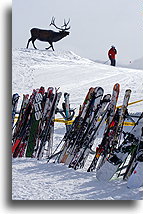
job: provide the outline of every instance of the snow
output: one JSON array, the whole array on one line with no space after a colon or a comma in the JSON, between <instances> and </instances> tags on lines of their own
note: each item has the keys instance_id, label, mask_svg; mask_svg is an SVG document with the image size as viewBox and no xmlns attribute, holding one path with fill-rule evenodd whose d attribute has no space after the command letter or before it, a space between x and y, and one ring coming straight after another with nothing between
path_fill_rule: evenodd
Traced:
<instances>
[{"instance_id":1,"label":"snow","mask_svg":"<svg viewBox=\"0 0 143 214\"><path fill-rule=\"evenodd\" d=\"M143 70L143 57L142 57L138 59L137 59L132 62L129 62L131 63L127 66L130 68L140 69Z\"/></svg>"},{"instance_id":2,"label":"snow","mask_svg":"<svg viewBox=\"0 0 143 214\"><path fill-rule=\"evenodd\" d=\"M127 64L123 64L122 62L118 62L118 59L116 63L118 67L128 68L135 69L139 69L143 71L143 57L142 57L140 58L139 58L135 60L131 61ZM109 65L110 64L110 60L108 61L106 61L98 60L97 59L92 61L103 64L108 64Z\"/></svg>"},{"instance_id":3,"label":"snow","mask_svg":"<svg viewBox=\"0 0 143 214\"><path fill-rule=\"evenodd\" d=\"M70 99L71 107L76 109L76 113L85 96L90 87L94 87L99 86L103 87L105 94L112 93L113 85L118 82L121 87L118 105L121 106L125 90L129 88L132 90L130 102L133 102L142 99L143 89L143 79L142 70L117 67L96 63L90 60L81 57L70 51L59 51L24 49L14 49L12 55L13 59L12 60L13 65L12 68L12 92L15 93L15 92L19 93L22 100L22 95L27 93L31 94L32 90L43 86L47 89L49 86L60 87L59 91L70 93ZM15 200L136 200L143 199L143 187L137 189L131 190L127 188L127 183L120 178L115 177L108 183L101 183L96 179L95 172L87 173L85 169L76 171L64 165L51 162L47 164L46 160L38 161L36 159L22 158L12 159L12 199ZM58 144L64 135L65 129L64 124L56 123L55 125L54 144L54 149ZM129 112L142 112L142 102L129 106ZM97 145L101 138L97 138ZM59 105L60 108L63 96Z\"/></svg>"},{"instance_id":4,"label":"snow","mask_svg":"<svg viewBox=\"0 0 143 214\"><path fill-rule=\"evenodd\" d=\"M89 173L80 171L76 171L65 166L61 164L57 164L51 163L47 164L46 161L38 161L35 159L29 159L23 158L21 159L17 159L13 160L13 182L12 193L13 200L131 200L129 199L136 200L143 199L142 188L138 189L131 190L126 187L126 182L117 179L113 180L108 183L104 183L97 181L96 176L95 178L95 173Z\"/></svg>"}]
</instances>

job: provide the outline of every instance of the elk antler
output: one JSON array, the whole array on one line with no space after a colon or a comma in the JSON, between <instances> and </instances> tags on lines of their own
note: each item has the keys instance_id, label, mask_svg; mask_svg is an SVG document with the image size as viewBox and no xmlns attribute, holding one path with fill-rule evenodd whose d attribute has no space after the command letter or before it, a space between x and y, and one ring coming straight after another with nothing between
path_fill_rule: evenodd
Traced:
<instances>
[{"instance_id":1,"label":"elk antler","mask_svg":"<svg viewBox=\"0 0 143 214\"><path fill-rule=\"evenodd\" d=\"M64 24L65 25L61 26L61 28L57 27L55 23L55 17L52 17L52 19L50 25L51 26L52 25L58 29L63 31L68 30L71 28L69 27L67 28L68 23L69 25L70 20L70 18L66 24L65 18L64 20ZM66 28L63 29L64 26Z\"/></svg>"},{"instance_id":2,"label":"elk antler","mask_svg":"<svg viewBox=\"0 0 143 214\"><path fill-rule=\"evenodd\" d=\"M55 21L55 17L52 17L52 19L50 25L51 26L52 25L56 27L57 29L62 30L62 29L56 26Z\"/></svg>"},{"instance_id":3,"label":"elk antler","mask_svg":"<svg viewBox=\"0 0 143 214\"><path fill-rule=\"evenodd\" d=\"M67 29L67 27L70 21L70 18L67 23L64 18L64 25L60 27L63 27L61 28L66 27L62 30L69 30L70 29L70 25Z\"/></svg>"}]
</instances>

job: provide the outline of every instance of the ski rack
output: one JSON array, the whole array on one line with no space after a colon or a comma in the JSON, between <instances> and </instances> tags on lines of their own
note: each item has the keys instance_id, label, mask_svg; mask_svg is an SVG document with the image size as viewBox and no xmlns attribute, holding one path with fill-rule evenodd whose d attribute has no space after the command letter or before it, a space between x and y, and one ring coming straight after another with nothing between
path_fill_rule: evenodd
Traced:
<instances>
[{"instance_id":1,"label":"ski rack","mask_svg":"<svg viewBox=\"0 0 143 214\"><path fill-rule=\"evenodd\" d=\"M127 125L131 126L134 126L136 122L136 120L140 117L141 113L142 112L133 113L129 113L127 112L125 120L128 120L124 122L124 126L129 126ZM130 122L128 122L129 119Z\"/></svg>"},{"instance_id":2,"label":"ski rack","mask_svg":"<svg viewBox=\"0 0 143 214\"><path fill-rule=\"evenodd\" d=\"M137 118L138 119L140 115L138 114L141 114L139 111L137 116L136 114L133 113L126 115L126 120L128 120L131 122L126 121L124 122L124 126L134 126L136 122L133 118ZM62 118L57 118L53 121L56 122L65 123L67 125L72 125L72 124L74 120L73 119L74 115L76 118L75 113L72 118L69 118L69 120L66 120L64 114L63 110L59 110L59 108L57 113L60 113L62 116ZM76 110L74 109L72 110L70 111L72 111ZM101 119L97 120L100 121L100 120Z\"/></svg>"},{"instance_id":3,"label":"ski rack","mask_svg":"<svg viewBox=\"0 0 143 214\"><path fill-rule=\"evenodd\" d=\"M64 110L62 109L58 109L57 107L56 114L59 113L62 117L63 118L58 118L54 119L54 122L58 122L65 123L67 125L72 125L73 121L73 119L75 116L75 111L76 107L75 109L70 109L70 114L71 114L70 118L67 119L69 120L66 119ZM124 122L124 126L131 126L135 125L135 120L133 119L138 119L141 113L142 112L138 112L136 113L130 113L126 116L126 120L130 120L132 122L127 122L129 121ZM16 112L15 120L17 120L18 116L16 115L19 115L19 112Z\"/></svg>"},{"instance_id":4,"label":"ski rack","mask_svg":"<svg viewBox=\"0 0 143 214\"><path fill-rule=\"evenodd\" d=\"M141 102L143 102L143 99L140 100L129 103L128 102L128 106L131 105ZM121 108L121 106L117 106L117 108Z\"/></svg>"}]
</instances>

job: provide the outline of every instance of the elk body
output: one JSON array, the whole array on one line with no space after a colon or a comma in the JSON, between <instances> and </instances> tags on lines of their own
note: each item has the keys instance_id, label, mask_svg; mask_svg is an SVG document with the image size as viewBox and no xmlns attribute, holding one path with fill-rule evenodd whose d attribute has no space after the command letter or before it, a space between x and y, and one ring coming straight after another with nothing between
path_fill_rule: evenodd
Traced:
<instances>
[{"instance_id":1,"label":"elk body","mask_svg":"<svg viewBox=\"0 0 143 214\"><path fill-rule=\"evenodd\" d=\"M36 50L37 49L34 43L36 39L40 41L47 42L51 45L47 48L46 49L52 48L53 52L54 51L53 44L53 42L56 42L60 40L70 34L69 33L68 31L65 31L70 29L70 27L67 27L69 23L70 20L66 23L65 19L64 21L64 25L60 28L55 25L55 18L53 17L50 25L52 25L56 27L58 30L59 28L59 32L57 32L50 30L46 30L35 28L33 28L30 30L31 34L31 38L28 40L27 47L28 48L30 42L32 41L33 46Z\"/></svg>"}]
</instances>

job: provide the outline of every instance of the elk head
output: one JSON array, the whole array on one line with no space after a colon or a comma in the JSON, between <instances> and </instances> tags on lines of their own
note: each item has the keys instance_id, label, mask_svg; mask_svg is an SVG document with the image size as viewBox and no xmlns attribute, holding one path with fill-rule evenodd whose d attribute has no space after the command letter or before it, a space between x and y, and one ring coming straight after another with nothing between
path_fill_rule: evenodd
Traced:
<instances>
[{"instance_id":1,"label":"elk head","mask_svg":"<svg viewBox=\"0 0 143 214\"><path fill-rule=\"evenodd\" d=\"M52 24L55 28L59 30L59 32L64 32L68 33L67 36L68 34L69 36L69 32L66 31L70 29L70 25L68 28L68 25L70 21L70 18L67 23L64 18L64 25L61 26L61 28L57 27L55 23L55 17L52 17L52 19L50 25L51 26Z\"/></svg>"}]
</instances>

